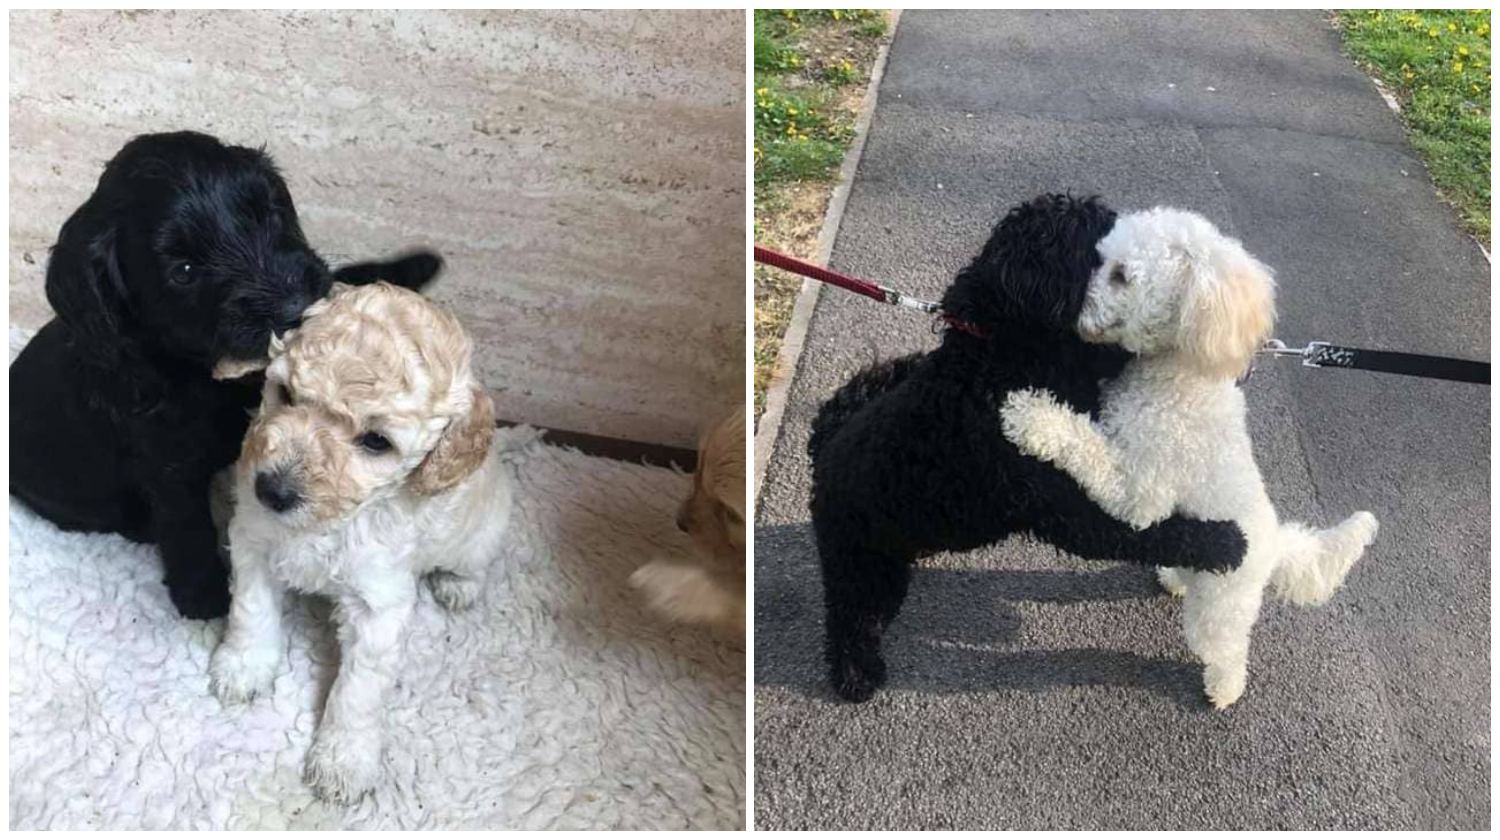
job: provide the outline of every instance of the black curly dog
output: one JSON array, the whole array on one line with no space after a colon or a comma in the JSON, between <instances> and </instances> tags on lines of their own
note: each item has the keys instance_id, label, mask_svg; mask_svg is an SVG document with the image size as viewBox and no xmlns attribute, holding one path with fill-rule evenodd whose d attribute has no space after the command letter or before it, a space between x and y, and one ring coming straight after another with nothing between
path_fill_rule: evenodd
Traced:
<instances>
[{"instance_id":1,"label":"black curly dog","mask_svg":"<svg viewBox=\"0 0 1500 840\"><path fill-rule=\"evenodd\" d=\"M333 272L305 241L287 186L266 154L193 132L136 136L108 163L93 195L64 223L47 267L46 294L57 316L40 330L10 367L10 493L66 530L115 532L160 546L169 595L182 616L208 619L228 612L228 573L220 559L208 502L211 477L236 459L260 390L250 381L216 381L210 373L220 361L265 357L270 336L297 325L306 306L329 292L333 280L355 283L381 279L419 290L440 271L442 260L422 251L385 263L361 263Z\"/></svg>"},{"instance_id":2,"label":"black curly dog","mask_svg":"<svg viewBox=\"0 0 1500 840\"><path fill-rule=\"evenodd\" d=\"M886 678L879 645L884 628L895 618L906 595L913 560L933 552L970 550L1025 531L1080 557L1212 570L1234 569L1243 559L1246 539L1235 524L1172 518L1140 532L1106 514L1066 474L1021 453L1002 435L998 412L1009 390L1044 387L1077 410L1098 413L1100 380L1117 376L1128 357L1124 350L1082 343L1073 330L1091 274L1101 262L1094 247L1114 224L1115 214L1097 200L1049 194L1009 210L973 263L960 272L941 300L944 311L977 327L984 337L950 327L937 350L890 360L857 374L827 401L814 421L808 448L813 461L812 518L821 559L826 611L826 651L832 685L839 696L856 703L869 699Z\"/></svg>"}]
</instances>

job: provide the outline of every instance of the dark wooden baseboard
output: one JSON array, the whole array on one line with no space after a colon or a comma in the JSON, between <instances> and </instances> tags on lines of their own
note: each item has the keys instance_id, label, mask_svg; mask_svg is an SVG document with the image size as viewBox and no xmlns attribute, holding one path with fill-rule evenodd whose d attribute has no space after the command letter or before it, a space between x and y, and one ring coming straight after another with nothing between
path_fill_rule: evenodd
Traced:
<instances>
[{"instance_id":1,"label":"dark wooden baseboard","mask_svg":"<svg viewBox=\"0 0 1500 840\"><path fill-rule=\"evenodd\" d=\"M643 463L664 468L674 466L691 473L696 467L696 452L692 450L601 436L571 431L537 427L544 431L544 442L573 447L588 455L635 463ZM502 428L519 425L513 421L499 420L496 425Z\"/></svg>"}]
</instances>

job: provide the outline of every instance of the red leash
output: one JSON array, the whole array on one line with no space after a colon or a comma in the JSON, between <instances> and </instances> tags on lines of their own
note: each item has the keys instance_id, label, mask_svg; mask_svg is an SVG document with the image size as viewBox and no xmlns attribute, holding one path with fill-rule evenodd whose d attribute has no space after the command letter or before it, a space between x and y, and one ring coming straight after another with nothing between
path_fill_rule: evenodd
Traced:
<instances>
[{"instance_id":1,"label":"red leash","mask_svg":"<svg viewBox=\"0 0 1500 840\"><path fill-rule=\"evenodd\" d=\"M942 314L939 303L909 296L898 291L847 275L756 245L754 249L754 258L756 262L772 266L788 272L839 287L887 304L902 306L940 315L941 319L957 329L978 337L987 337L987 333L979 327L950 315Z\"/></svg>"}]
</instances>

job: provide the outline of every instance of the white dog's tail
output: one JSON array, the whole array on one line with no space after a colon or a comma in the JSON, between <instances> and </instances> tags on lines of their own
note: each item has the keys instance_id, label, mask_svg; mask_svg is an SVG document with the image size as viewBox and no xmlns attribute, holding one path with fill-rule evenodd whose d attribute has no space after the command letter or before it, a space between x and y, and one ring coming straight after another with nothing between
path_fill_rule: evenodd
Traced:
<instances>
[{"instance_id":1,"label":"white dog's tail","mask_svg":"<svg viewBox=\"0 0 1500 840\"><path fill-rule=\"evenodd\" d=\"M1326 602L1341 585L1350 569L1374 539L1378 529L1378 520L1368 512L1360 510L1333 528L1314 530L1300 523L1284 523L1280 526L1279 537L1283 550L1271 582L1276 593L1284 599L1300 606L1315 606Z\"/></svg>"}]
</instances>

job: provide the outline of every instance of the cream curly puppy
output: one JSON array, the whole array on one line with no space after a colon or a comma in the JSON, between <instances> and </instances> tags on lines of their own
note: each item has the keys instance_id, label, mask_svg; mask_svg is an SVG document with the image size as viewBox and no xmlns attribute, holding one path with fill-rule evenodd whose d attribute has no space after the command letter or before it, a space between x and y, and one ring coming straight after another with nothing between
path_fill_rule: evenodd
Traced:
<instances>
[{"instance_id":1,"label":"cream curly puppy","mask_svg":"<svg viewBox=\"0 0 1500 840\"><path fill-rule=\"evenodd\" d=\"M510 483L494 437L495 409L470 370L471 341L455 317L418 294L386 284L336 288L331 297L308 308L301 327L272 342L262 404L248 431L237 467L236 507L229 529L233 599L226 632L210 663L212 691L226 703L241 702L270 689L285 656L282 602L287 589L330 597L343 656L304 770L307 781L322 798L350 802L374 787L379 777L385 695L400 671L403 638L423 578L439 603L452 610L474 603L490 564L500 552L512 504Z\"/></svg>"},{"instance_id":2,"label":"cream curly puppy","mask_svg":"<svg viewBox=\"0 0 1500 840\"><path fill-rule=\"evenodd\" d=\"M1248 537L1244 564L1228 574L1213 574L1166 568L1158 572L1164 588L1185 598L1183 623L1188 645L1205 664L1205 690L1212 704L1221 710L1238 700L1246 687L1249 638L1268 584L1293 604L1314 605L1327 601L1374 538L1379 524L1369 512L1357 512L1336 527L1320 530L1278 520L1253 457L1244 396L1235 383L1272 330L1275 318L1273 273L1234 241L1194 212L1160 208L1122 216L1097 246L1104 262L1092 279L1076 329L1087 342L1116 344L1138 355L1117 379L1104 385L1098 422L1073 412L1042 391L1012 392L1001 412L1005 435L1026 453L1055 464L1073 476L1103 509L1141 529L1178 512L1203 520L1236 520Z\"/></svg>"}]
</instances>

